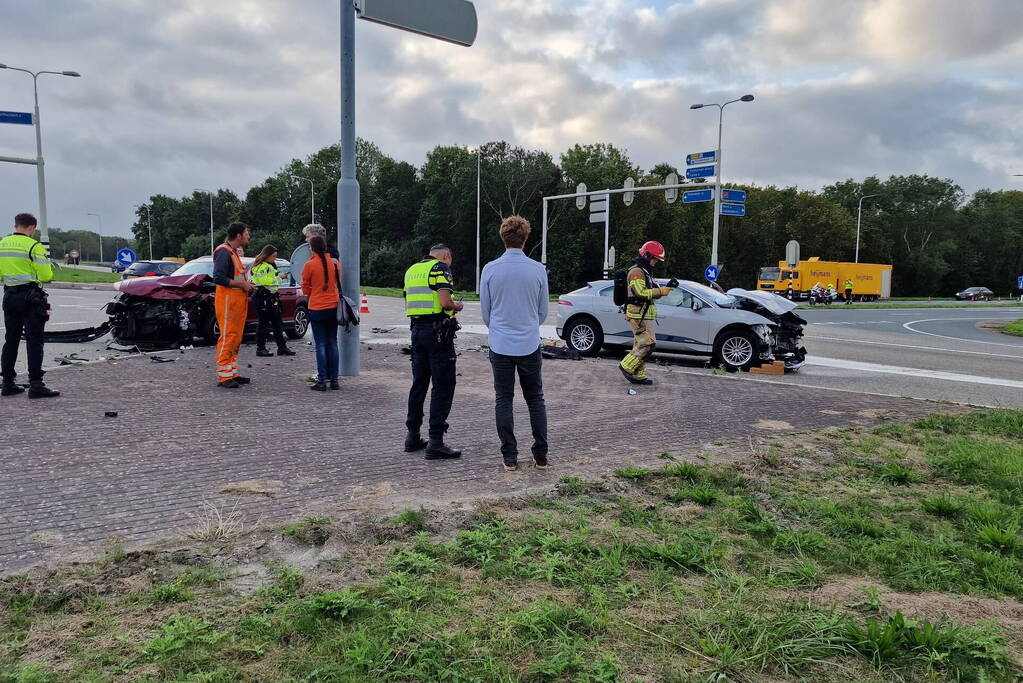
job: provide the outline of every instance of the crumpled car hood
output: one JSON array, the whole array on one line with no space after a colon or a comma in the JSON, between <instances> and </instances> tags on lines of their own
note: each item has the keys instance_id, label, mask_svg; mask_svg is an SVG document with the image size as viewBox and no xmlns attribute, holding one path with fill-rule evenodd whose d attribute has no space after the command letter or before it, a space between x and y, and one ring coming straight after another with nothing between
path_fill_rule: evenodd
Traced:
<instances>
[{"instance_id":1,"label":"crumpled car hood","mask_svg":"<svg viewBox=\"0 0 1023 683\"><path fill-rule=\"evenodd\" d=\"M769 311L777 315L783 315L797 308L797 304L785 298L769 292L747 290L739 288L734 288L725 292L730 296L747 300L764 307Z\"/></svg>"},{"instance_id":2,"label":"crumpled car hood","mask_svg":"<svg viewBox=\"0 0 1023 683\"><path fill-rule=\"evenodd\" d=\"M177 300L190 298L199 295L203 290L204 283L209 279L207 275L200 273L188 275L123 280L117 284L117 288L122 294L168 300Z\"/></svg>"}]
</instances>

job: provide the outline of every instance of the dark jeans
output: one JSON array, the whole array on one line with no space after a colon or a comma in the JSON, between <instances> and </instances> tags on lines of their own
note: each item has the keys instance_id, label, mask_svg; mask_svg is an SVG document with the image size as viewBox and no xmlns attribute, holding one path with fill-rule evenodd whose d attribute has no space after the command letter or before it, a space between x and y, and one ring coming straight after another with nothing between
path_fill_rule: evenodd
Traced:
<instances>
[{"instance_id":1,"label":"dark jeans","mask_svg":"<svg viewBox=\"0 0 1023 683\"><path fill-rule=\"evenodd\" d=\"M419 433L424 417L424 404L428 388L432 384L429 423L429 437L431 441L442 441L448 426L447 419L451 409L456 383L456 356L453 340L442 342L438 340L436 331L431 324L417 324L411 326L411 359L413 382L409 393L406 426L409 432Z\"/></svg>"},{"instance_id":2,"label":"dark jeans","mask_svg":"<svg viewBox=\"0 0 1023 683\"><path fill-rule=\"evenodd\" d=\"M518 450L514 429L513 405L516 370L528 409L533 439L532 454L536 457L545 457L548 452L547 429L547 419L542 380L542 359L541 352L538 348L534 353L524 356L502 355L490 350L490 360L492 365L496 398L495 411L497 429L501 444L501 451L505 462L512 463L517 462Z\"/></svg>"},{"instance_id":3,"label":"dark jeans","mask_svg":"<svg viewBox=\"0 0 1023 683\"><path fill-rule=\"evenodd\" d=\"M320 310L309 310L309 316L312 329L317 363L317 380L321 382L338 379L339 370L338 326L335 308Z\"/></svg>"},{"instance_id":4,"label":"dark jeans","mask_svg":"<svg viewBox=\"0 0 1023 683\"><path fill-rule=\"evenodd\" d=\"M29 294L33 288L23 287L5 289L3 300L3 309L5 329L5 339L0 357L0 372L4 380L13 382L16 377L15 365L23 332L26 341L28 373L30 382L42 381L44 373L42 369L43 353L43 333L46 320L40 313L39 307L29 302Z\"/></svg>"},{"instance_id":5,"label":"dark jeans","mask_svg":"<svg viewBox=\"0 0 1023 683\"><path fill-rule=\"evenodd\" d=\"M267 300L259 303L258 311L259 317L257 332L257 346L264 349L272 330L275 341L278 347L284 347L286 343L283 327L281 310L278 296L274 294L264 294Z\"/></svg>"}]
</instances>

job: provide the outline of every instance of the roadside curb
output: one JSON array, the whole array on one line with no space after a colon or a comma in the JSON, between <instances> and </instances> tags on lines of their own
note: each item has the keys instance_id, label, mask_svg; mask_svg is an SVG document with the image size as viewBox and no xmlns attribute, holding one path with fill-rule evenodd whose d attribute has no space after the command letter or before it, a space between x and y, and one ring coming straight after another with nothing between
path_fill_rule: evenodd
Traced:
<instances>
[{"instance_id":1,"label":"roadside curb","mask_svg":"<svg viewBox=\"0 0 1023 683\"><path fill-rule=\"evenodd\" d=\"M45 284L45 289L99 290L104 291L117 291L114 286L116 283L87 283L65 282L50 282Z\"/></svg>"}]
</instances>

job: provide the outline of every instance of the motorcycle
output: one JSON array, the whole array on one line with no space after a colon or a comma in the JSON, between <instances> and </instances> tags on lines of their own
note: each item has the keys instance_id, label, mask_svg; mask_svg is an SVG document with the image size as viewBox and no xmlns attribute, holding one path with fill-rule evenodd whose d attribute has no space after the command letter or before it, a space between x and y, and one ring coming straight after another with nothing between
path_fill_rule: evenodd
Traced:
<instances>
[{"instance_id":1,"label":"motorcycle","mask_svg":"<svg viewBox=\"0 0 1023 683\"><path fill-rule=\"evenodd\" d=\"M837 290L820 286L815 286L811 288L809 298L809 303L812 307L818 304L829 305L838 300L839 296Z\"/></svg>"}]
</instances>

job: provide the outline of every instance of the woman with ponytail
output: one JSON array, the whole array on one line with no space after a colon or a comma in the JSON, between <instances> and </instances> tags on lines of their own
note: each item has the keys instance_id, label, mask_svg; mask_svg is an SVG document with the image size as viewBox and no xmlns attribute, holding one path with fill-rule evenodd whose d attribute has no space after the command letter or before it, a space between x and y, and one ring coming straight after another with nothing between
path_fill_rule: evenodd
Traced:
<instances>
[{"instance_id":1,"label":"woman with ponytail","mask_svg":"<svg viewBox=\"0 0 1023 683\"><path fill-rule=\"evenodd\" d=\"M317 364L317 381L310 387L316 391L327 391L327 381L331 390L339 390L339 360L337 309L340 298L341 271L339 262L328 253L325 238L316 234L309 241L312 257L304 266L301 279L302 290L309 298L309 318L312 328Z\"/></svg>"}]
</instances>

